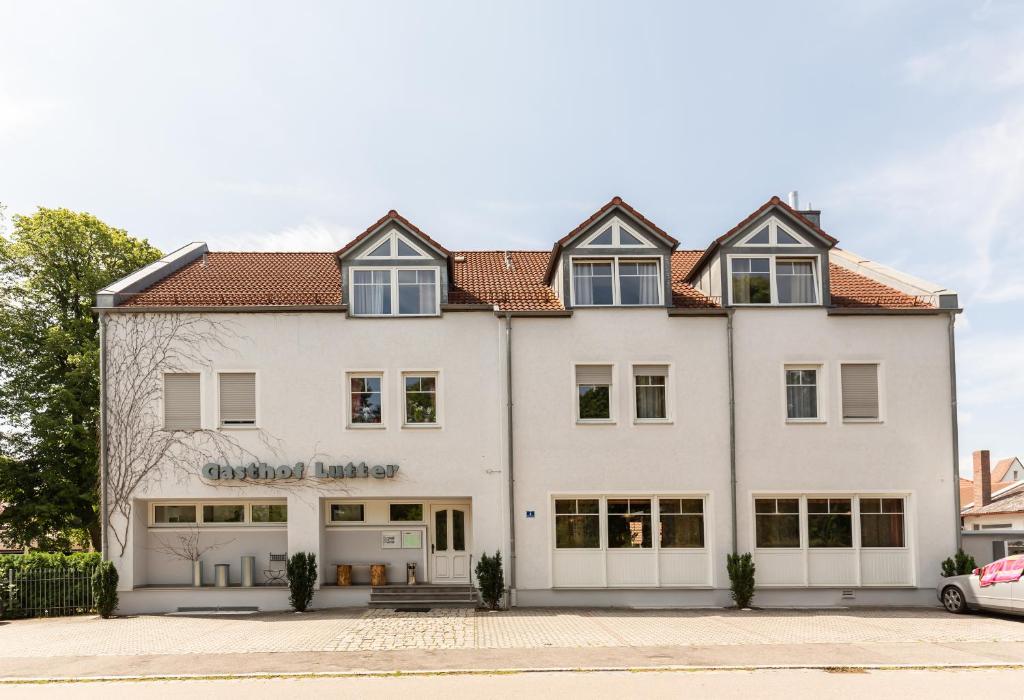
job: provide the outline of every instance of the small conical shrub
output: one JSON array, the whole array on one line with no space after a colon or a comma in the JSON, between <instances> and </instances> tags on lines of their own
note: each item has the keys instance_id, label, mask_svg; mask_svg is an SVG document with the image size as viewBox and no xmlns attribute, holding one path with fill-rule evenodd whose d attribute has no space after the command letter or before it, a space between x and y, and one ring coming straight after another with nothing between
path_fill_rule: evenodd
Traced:
<instances>
[{"instance_id":1,"label":"small conical shrub","mask_svg":"<svg viewBox=\"0 0 1024 700\"><path fill-rule=\"evenodd\" d=\"M741 609L749 607L754 595L755 581L755 565L750 553L741 554L727 554L727 567L730 583L731 597Z\"/></svg>"}]
</instances>

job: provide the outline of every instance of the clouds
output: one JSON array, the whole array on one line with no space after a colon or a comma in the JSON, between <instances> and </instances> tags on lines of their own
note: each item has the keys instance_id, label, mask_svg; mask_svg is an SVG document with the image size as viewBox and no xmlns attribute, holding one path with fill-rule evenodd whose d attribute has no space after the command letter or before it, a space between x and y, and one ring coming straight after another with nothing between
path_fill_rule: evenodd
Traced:
<instances>
[{"instance_id":1,"label":"clouds","mask_svg":"<svg viewBox=\"0 0 1024 700\"><path fill-rule=\"evenodd\" d=\"M333 251L340 248L358 233L349 227L316 221L312 221L275 231L251 231L232 233L211 233L205 239L212 251L277 251L281 252L324 251Z\"/></svg>"},{"instance_id":2,"label":"clouds","mask_svg":"<svg viewBox=\"0 0 1024 700\"><path fill-rule=\"evenodd\" d=\"M998 33L978 33L966 38L914 56L904 65L904 73L908 83L946 91L954 91L966 88L999 91L1024 86L1024 30L1015 27L1009 31Z\"/></svg>"}]
</instances>

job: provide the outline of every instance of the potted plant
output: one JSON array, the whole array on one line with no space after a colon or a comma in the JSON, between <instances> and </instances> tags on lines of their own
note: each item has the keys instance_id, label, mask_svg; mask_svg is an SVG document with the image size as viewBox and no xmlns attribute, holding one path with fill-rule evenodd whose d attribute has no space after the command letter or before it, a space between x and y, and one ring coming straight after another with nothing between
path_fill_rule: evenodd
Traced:
<instances>
[{"instance_id":1,"label":"potted plant","mask_svg":"<svg viewBox=\"0 0 1024 700\"><path fill-rule=\"evenodd\" d=\"M168 541L158 536L156 538L158 545L152 548L172 558L192 563L192 586L197 587L203 586L203 575L202 556L209 552L231 543L234 539L226 542L216 542L205 546L201 545L201 534L198 528L194 526L187 533L177 535L175 540Z\"/></svg>"}]
</instances>

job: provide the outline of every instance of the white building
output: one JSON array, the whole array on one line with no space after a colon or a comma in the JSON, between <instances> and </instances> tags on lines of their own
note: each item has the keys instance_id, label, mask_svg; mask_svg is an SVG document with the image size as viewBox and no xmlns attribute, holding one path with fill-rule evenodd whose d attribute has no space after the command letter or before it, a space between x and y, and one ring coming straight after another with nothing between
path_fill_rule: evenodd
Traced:
<instances>
[{"instance_id":1,"label":"white building","mask_svg":"<svg viewBox=\"0 0 1024 700\"><path fill-rule=\"evenodd\" d=\"M322 576L316 606L366 604L370 586L335 586L337 564L354 564L354 582L367 581L363 564L385 564L388 583L406 583L406 564L416 563L418 583L468 584L481 554L501 551L514 602L521 605L725 605L729 601L726 553L749 550L756 557L759 605L932 604L940 562L955 549L959 531L952 320L958 306L955 294L843 251L818 225L819 215L772 198L705 250L678 251L678 241L616 197L546 251L450 251L393 210L336 253L217 253L196 242L100 292L97 303L103 330L105 550L119 567L122 610L146 611L230 605L285 608L287 592L264 584L281 567L270 555L316 552ZM179 550L198 538L206 585L193 588L193 565ZM228 564L230 588L213 586L215 565ZM243 557L255 557L253 587L245 586Z\"/></svg>"}]
</instances>

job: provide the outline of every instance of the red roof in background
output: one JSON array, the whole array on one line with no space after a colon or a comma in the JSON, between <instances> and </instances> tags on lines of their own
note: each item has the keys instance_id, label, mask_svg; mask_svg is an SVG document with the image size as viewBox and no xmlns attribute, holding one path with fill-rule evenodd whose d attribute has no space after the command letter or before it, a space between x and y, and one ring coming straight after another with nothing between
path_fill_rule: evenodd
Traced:
<instances>
[{"instance_id":1,"label":"red roof in background","mask_svg":"<svg viewBox=\"0 0 1024 700\"><path fill-rule=\"evenodd\" d=\"M126 301L121 306L324 306L343 304L340 273L335 252L310 253L210 252ZM543 281L551 254L545 251L468 251L451 253L452 284L449 290L449 304L495 304L504 310L552 310L564 308L556 295ZM832 264L831 272L833 304L850 307L919 308L928 304ZM675 251L671 258L671 282L673 306L684 308L711 308L720 306L720 301L706 297L685 281L702 252L698 251Z\"/></svg>"}]
</instances>

